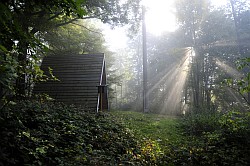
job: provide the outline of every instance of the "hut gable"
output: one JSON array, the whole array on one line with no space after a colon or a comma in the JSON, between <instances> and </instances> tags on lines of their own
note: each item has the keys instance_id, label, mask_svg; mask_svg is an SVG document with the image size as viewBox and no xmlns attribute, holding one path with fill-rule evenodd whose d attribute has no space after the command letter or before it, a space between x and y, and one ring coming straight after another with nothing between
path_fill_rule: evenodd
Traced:
<instances>
[{"instance_id":1,"label":"hut gable","mask_svg":"<svg viewBox=\"0 0 250 166\"><path fill-rule=\"evenodd\" d=\"M105 88L106 82L106 78L105 63L104 54L84 54L80 55L73 55L51 56L45 57L42 63L41 68L47 76L49 72L49 68L53 68L53 75L60 80L58 81L49 81L37 84L34 89L35 94L43 93L47 94L51 97L57 101L62 102L69 104L73 104L85 106L91 109L96 109L97 111L100 109L108 109L107 88Z\"/></svg>"}]
</instances>

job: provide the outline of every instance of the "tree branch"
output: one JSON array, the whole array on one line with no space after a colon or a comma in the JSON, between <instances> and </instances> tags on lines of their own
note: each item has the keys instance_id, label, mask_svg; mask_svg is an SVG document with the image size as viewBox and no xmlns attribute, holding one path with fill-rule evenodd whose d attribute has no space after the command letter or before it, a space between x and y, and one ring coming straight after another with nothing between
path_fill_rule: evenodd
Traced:
<instances>
[{"instance_id":1,"label":"tree branch","mask_svg":"<svg viewBox=\"0 0 250 166\"><path fill-rule=\"evenodd\" d=\"M77 25L84 28L89 31L95 33L102 35L104 35L102 33L92 30L83 25L77 23L71 22L71 24Z\"/></svg>"},{"instance_id":2,"label":"tree branch","mask_svg":"<svg viewBox=\"0 0 250 166\"><path fill-rule=\"evenodd\" d=\"M53 15L53 16L48 19L49 20L51 20L57 17L64 12L61 12L63 11L59 12L58 12Z\"/></svg>"},{"instance_id":3,"label":"tree branch","mask_svg":"<svg viewBox=\"0 0 250 166\"><path fill-rule=\"evenodd\" d=\"M56 27L58 27L69 24L70 23L72 23L78 19L85 19L83 20L87 19L98 18L98 16L100 16L106 13L100 13L100 14L89 16L88 16L81 18L77 17L67 22L61 23L56 25ZM59 14L54 16L55 17L57 17L60 13ZM84 28L88 29L85 27L84 27ZM80 24L79 26L81 26Z\"/></svg>"},{"instance_id":4,"label":"tree branch","mask_svg":"<svg viewBox=\"0 0 250 166\"><path fill-rule=\"evenodd\" d=\"M56 27L58 27L66 25L75 21L80 18L77 17L75 18L63 23L57 24Z\"/></svg>"},{"instance_id":5,"label":"tree branch","mask_svg":"<svg viewBox=\"0 0 250 166\"><path fill-rule=\"evenodd\" d=\"M97 18L97 17L102 15L106 13L103 13L105 12L94 15L81 18L82 19L86 19Z\"/></svg>"}]
</instances>

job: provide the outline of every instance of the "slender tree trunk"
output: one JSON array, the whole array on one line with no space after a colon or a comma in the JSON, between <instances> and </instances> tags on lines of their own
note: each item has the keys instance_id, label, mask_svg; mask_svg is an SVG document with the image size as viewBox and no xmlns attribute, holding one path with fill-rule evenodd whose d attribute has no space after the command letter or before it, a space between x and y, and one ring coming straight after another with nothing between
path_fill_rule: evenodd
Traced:
<instances>
[{"instance_id":1,"label":"slender tree trunk","mask_svg":"<svg viewBox=\"0 0 250 166\"><path fill-rule=\"evenodd\" d=\"M188 95L188 80L186 80L184 87L185 88L184 91L184 104L187 104L188 99L187 101Z\"/></svg>"},{"instance_id":2,"label":"slender tree trunk","mask_svg":"<svg viewBox=\"0 0 250 166\"><path fill-rule=\"evenodd\" d=\"M1 100L4 96L4 89L0 84L0 103L1 101ZM4 53L3 57L4 55L4 59L6 62L6 55ZM0 60L0 64L1 66L1 62ZM2 55L1 54L1 56L2 56Z\"/></svg>"},{"instance_id":3,"label":"slender tree trunk","mask_svg":"<svg viewBox=\"0 0 250 166\"><path fill-rule=\"evenodd\" d=\"M149 112L148 105L148 83L147 76L148 78L147 67L147 39L146 34L147 36L145 17L145 10L146 10L144 6L142 9L143 14L141 15L143 15L142 32L143 42L142 40L143 44L143 112L145 113Z\"/></svg>"},{"instance_id":4,"label":"slender tree trunk","mask_svg":"<svg viewBox=\"0 0 250 166\"><path fill-rule=\"evenodd\" d=\"M141 59L142 57L140 53L141 51L140 47L141 49L141 42L140 37L138 37L138 41L137 54L138 55L137 58L137 80L138 88L136 92L137 92L137 100L139 104L140 102L138 101L141 101L141 92L142 94L141 90L141 86L142 88L141 83L141 76L142 70L141 72L142 64Z\"/></svg>"},{"instance_id":5,"label":"slender tree trunk","mask_svg":"<svg viewBox=\"0 0 250 166\"><path fill-rule=\"evenodd\" d=\"M3 95L3 88L4 87L0 86L0 99L2 99Z\"/></svg>"},{"instance_id":6,"label":"slender tree trunk","mask_svg":"<svg viewBox=\"0 0 250 166\"><path fill-rule=\"evenodd\" d=\"M240 39L239 26L238 18L236 13L235 6L235 2L234 0L230 0L232 11L233 16L234 20L235 27L236 37L237 42L238 46L238 50L241 55L242 55L241 43Z\"/></svg>"},{"instance_id":7,"label":"slender tree trunk","mask_svg":"<svg viewBox=\"0 0 250 166\"><path fill-rule=\"evenodd\" d=\"M244 55L244 49L242 45L240 34L240 24L235 8L235 0L230 0L231 8L232 8L232 12L234 20L235 28L236 35L236 39L238 47L238 51L240 55L240 56ZM247 97L248 104L250 104L250 92L248 92ZM247 74L247 71L243 72L246 74Z\"/></svg>"},{"instance_id":8,"label":"slender tree trunk","mask_svg":"<svg viewBox=\"0 0 250 166\"><path fill-rule=\"evenodd\" d=\"M18 99L21 99L25 97L26 81L25 82L26 73L25 75L26 59L26 54L22 54L18 56L19 65L20 65L18 76L17 81L16 79L17 95Z\"/></svg>"},{"instance_id":9,"label":"slender tree trunk","mask_svg":"<svg viewBox=\"0 0 250 166\"><path fill-rule=\"evenodd\" d=\"M248 92L248 103L250 106L250 92ZM249 82L249 84L250 84L250 83Z\"/></svg>"},{"instance_id":10,"label":"slender tree trunk","mask_svg":"<svg viewBox=\"0 0 250 166\"><path fill-rule=\"evenodd\" d=\"M195 50L195 60L194 64L195 62L194 66L195 64L194 71L194 79L195 85L194 83L195 99L195 105L196 109L199 109L200 105L200 80L199 76L200 78L199 74L200 76L199 69L200 69L199 64L199 59L198 61L199 55L198 51L195 47L194 52Z\"/></svg>"},{"instance_id":11,"label":"slender tree trunk","mask_svg":"<svg viewBox=\"0 0 250 166\"><path fill-rule=\"evenodd\" d=\"M18 73L18 77L16 81L16 95L18 99L23 99L26 95L26 91L25 93L26 87L26 78L27 60L27 54L28 44L26 40L27 39L22 39L19 43L20 49L22 50L20 54L18 56L18 62L19 66ZM23 32L27 32L25 33L28 34L28 24L27 26L24 22L23 28Z\"/></svg>"},{"instance_id":12,"label":"slender tree trunk","mask_svg":"<svg viewBox=\"0 0 250 166\"><path fill-rule=\"evenodd\" d=\"M204 68L205 72L204 76L205 82L205 92L206 104L209 111L211 108L211 99L209 87L209 74L210 76L209 67L209 61L208 56L206 57L205 70Z\"/></svg>"}]
</instances>

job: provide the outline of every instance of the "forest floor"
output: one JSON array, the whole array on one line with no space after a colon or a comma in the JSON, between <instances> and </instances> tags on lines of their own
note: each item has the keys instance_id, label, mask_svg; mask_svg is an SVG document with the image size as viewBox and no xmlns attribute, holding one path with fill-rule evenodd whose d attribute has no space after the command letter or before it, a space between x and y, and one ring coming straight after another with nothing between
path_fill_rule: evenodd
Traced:
<instances>
[{"instance_id":1,"label":"forest floor","mask_svg":"<svg viewBox=\"0 0 250 166\"><path fill-rule=\"evenodd\" d=\"M97 114L93 112L88 112L79 107L57 103L44 103L36 101L32 102L28 101L24 101L7 107L0 112L0 166L5 165L91 165L150 165L154 166L167 165L190 165L194 166L203 165L249 165L250 144L249 140L250 132L250 114L245 114L238 112L228 112L227 114L207 113L206 112L183 117L171 116L148 113L146 114L137 112L125 111L119 111L101 112Z\"/></svg>"},{"instance_id":2,"label":"forest floor","mask_svg":"<svg viewBox=\"0 0 250 166\"><path fill-rule=\"evenodd\" d=\"M249 157L249 122L250 114L244 114L237 112L230 112L223 115L216 113L207 113L194 115L185 117L177 116L171 116L155 114L146 114L137 112L125 111L111 111L110 114L112 115L134 134L135 138L138 140L141 153L144 157L141 161L146 161L145 165L149 164L154 165L232 165L249 165L250 162Z\"/></svg>"},{"instance_id":3,"label":"forest floor","mask_svg":"<svg viewBox=\"0 0 250 166\"><path fill-rule=\"evenodd\" d=\"M128 111L111 111L110 113L115 116L118 120L135 134L135 137L141 140L144 139L150 139L156 141L160 144L181 142L186 140L182 134L181 135L180 124L180 117L176 116L172 116L148 113L146 114L138 112Z\"/></svg>"}]
</instances>

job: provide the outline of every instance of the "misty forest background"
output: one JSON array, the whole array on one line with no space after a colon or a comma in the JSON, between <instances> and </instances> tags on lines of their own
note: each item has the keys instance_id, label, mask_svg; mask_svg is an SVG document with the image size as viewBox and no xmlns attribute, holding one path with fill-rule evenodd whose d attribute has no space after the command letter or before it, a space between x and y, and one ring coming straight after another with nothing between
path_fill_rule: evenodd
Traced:
<instances>
[{"instance_id":1,"label":"misty forest background","mask_svg":"<svg viewBox=\"0 0 250 166\"><path fill-rule=\"evenodd\" d=\"M250 165L249 156L250 116L249 112L250 96L250 73L249 69L250 57L250 2L246 0L228 0L227 5L220 8L212 6L209 0L175 0L175 7L178 29L173 32L166 32L159 35L147 34L148 68L148 94L149 114L143 114L143 89L142 40L141 23L142 15L140 0L129 0L125 1L113 0L102 1L94 0L53 0L49 1L37 0L6 0L0 2L0 140L0 165L137 165ZM38 96L32 95L32 89L36 83L49 80L56 80L52 68L50 75L45 75L40 68L43 57L55 54L74 54L93 53L104 52L106 57L110 105L111 111L98 113L94 111L72 105L70 106L55 102L48 95ZM127 48L111 52L103 36L102 23L108 24L112 27L123 26L127 27L127 34L130 38Z\"/></svg>"}]
</instances>

